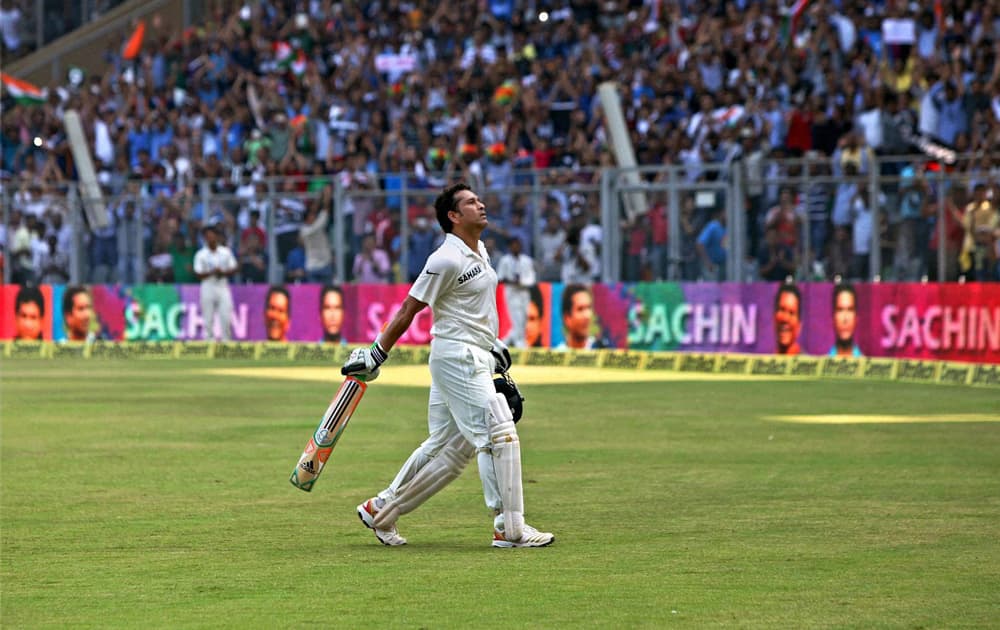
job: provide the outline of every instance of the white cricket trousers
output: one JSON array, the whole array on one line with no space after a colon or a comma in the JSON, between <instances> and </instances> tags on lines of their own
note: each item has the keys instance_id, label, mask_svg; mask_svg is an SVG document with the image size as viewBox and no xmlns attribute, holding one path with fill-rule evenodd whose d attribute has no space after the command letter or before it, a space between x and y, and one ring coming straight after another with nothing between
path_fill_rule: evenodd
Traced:
<instances>
[{"instance_id":1,"label":"white cricket trousers","mask_svg":"<svg viewBox=\"0 0 1000 630\"><path fill-rule=\"evenodd\" d=\"M200 295L200 303L203 321L203 338L207 340L214 338L215 327L214 321L217 314L222 341L229 341L231 337L232 298L228 285L202 284Z\"/></svg>"},{"instance_id":2,"label":"white cricket trousers","mask_svg":"<svg viewBox=\"0 0 1000 630\"><path fill-rule=\"evenodd\" d=\"M502 501L490 451L489 422L489 402L496 393L492 379L494 360L490 351L457 341L437 338L432 340L429 363L432 379L428 407L428 421L429 437L412 453L388 488L378 495L387 501L394 497L401 486L407 482L458 433L475 446L479 455L477 459L486 505L495 512L502 511Z\"/></svg>"}]
</instances>

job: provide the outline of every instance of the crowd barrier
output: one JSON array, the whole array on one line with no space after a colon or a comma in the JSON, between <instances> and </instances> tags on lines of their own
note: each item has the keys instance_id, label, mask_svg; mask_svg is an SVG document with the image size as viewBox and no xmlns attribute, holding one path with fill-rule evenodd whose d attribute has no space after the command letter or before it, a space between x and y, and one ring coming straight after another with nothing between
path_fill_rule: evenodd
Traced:
<instances>
[{"instance_id":1,"label":"crowd barrier","mask_svg":"<svg viewBox=\"0 0 1000 630\"><path fill-rule=\"evenodd\" d=\"M765 355L746 355L727 353L687 353L617 350L586 350L516 349L512 351L513 366L597 368L623 369L639 371L667 371L735 375L876 380L978 386L1000 388L1000 365L975 364L941 361L855 357L824 357ZM0 354L6 359L79 359L102 360L129 359L147 360L196 359L215 361L235 360L280 363L339 365L348 357L351 346L307 343L227 342L115 342L107 341L83 342L47 342L1 341ZM391 351L391 362L395 365L421 365L427 362L430 350L425 346L398 346Z\"/></svg>"},{"instance_id":2,"label":"crowd barrier","mask_svg":"<svg viewBox=\"0 0 1000 630\"><path fill-rule=\"evenodd\" d=\"M527 302L526 346L556 349L619 349L674 352L830 356L844 355L1000 364L1000 283L872 283L855 285L752 283L597 283L588 286L542 283L534 287ZM198 285L144 285L42 286L32 292L37 304L25 304L25 290L15 285L0 286L0 339L128 341L196 341L204 336ZM408 295L408 285L344 285L336 289L308 284L273 287L266 285L233 285L232 340L239 341L370 343ZM432 314L429 308L419 314L399 343L406 345L426 345L431 339ZM501 284L497 293L501 338L511 331L508 290ZM35 326L27 337L23 333L22 319Z\"/></svg>"}]
</instances>

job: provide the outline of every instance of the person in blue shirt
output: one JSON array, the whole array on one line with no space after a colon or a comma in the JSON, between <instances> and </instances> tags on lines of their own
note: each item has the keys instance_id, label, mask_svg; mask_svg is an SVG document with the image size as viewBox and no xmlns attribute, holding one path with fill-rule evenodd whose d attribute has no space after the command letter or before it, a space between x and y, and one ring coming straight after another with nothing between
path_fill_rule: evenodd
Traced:
<instances>
[{"instance_id":1,"label":"person in blue shirt","mask_svg":"<svg viewBox=\"0 0 1000 630\"><path fill-rule=\"evenodd\" d=\"M854 338L857 322L857 299L855 289L850 284L839 284L834 287L832 304L833 308L833 323L835 342L829 352L829 356L854 357L859 357L863 356Z\"/></svg>"},{"instance_id":2,"label":"person in blue shirt","mask_svg":"<svg viewBox=\"0 0 1000 630\"><path fill-rule=\"evenodd\" d=\"M285 281L289 283L299 283L304 282L306 278L305 263L305 251L300 237L296 246L289 251L285 264Z\"/></svg>"},{"instance_id":3,"label":"person in blue shirt","mask_svg":"<svg viewBox=\"0 0 1000 630\"><path fill-rule=\"evenodd\" d=\"M702 277L707 280L720 281L725 280L725 270L727 254L725 247L726 229L726 217L724 209L717 209L713 218L701 231L697 239L696 247L703 263L703 272Z\"/></svg>"}]
</instances>

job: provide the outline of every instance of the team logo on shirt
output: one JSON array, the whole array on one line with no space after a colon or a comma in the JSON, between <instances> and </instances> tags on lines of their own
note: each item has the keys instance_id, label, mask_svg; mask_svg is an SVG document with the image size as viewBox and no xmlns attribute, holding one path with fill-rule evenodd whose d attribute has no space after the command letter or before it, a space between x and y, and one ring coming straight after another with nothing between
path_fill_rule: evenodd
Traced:
<instances>
[{"instance_id":1,"label":"team logo on shirt","mask_svg":"<svg viewBox=\"0 0 1000 630\"><path fill-rule=\"evenodd\" d=\"M461 275L458 279L458 284L461 285L479 275L483 270L482 265L477 265L477 266Z\"/></svg>"}]
</instances>

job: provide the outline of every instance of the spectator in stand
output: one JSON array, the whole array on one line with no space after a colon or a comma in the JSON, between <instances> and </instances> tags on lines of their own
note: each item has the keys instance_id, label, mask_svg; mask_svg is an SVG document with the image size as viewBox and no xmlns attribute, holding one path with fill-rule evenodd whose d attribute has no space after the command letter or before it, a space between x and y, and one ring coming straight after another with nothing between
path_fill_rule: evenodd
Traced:
<instances>
[{"instance_id":1,"label":"spectator in stand","mask_svg":"<svg viewBox=\"0 0 1000 630\"><path fill-rule=\"evenodd\" d=\"M240 250L240 275L243 283L267 283L267 257L259 240L256 232L248 232Z\"/></svg>"},{"instance_id":2,"label":"spectator in stand","mask_svg":"<svg viewBox=\"0 0 1000 630\"><path fill-rule=\"evenodd\" d=\"M872 271L869 264L874 228L872 214L868 191L861 187L852 201L851 210L852 222L852 254L851 277L857 280L868 281Z\"/></svg>"},{"instance_id":3,"label":"spectator in stand","mask_svg":"<svg viewBox=\"0 0 1000 630\"><path fill-rule=\"evenodd\" d=\"M827 244L829 230L831 197L829 185L821 180L828 175L825 170L825 161L820 161L818 152L812 151L807 154L807 183L802 194L802 201L804 208L803 215L808 218L809 246L807 268L811 269L815 278L822 279L825 274L825 265L827 257Z\"/></svg>"},{"instance_id":4,"label":"spectator in stand","mask_svg":"<svg viewBox=\"0 0 1000 630\"><path fill-rule=\"evenodd\" d=\"M548 282L559 281L561 276L561 262L559 255L563 248L567 235L557 211L551 211L547 216L545 226L541 234L539 246L541 253L541 275L540 280Z\"/></svg>"},{"instance_id":5,"label":"spectator in stand","mask_svg":"<svg viewBox=\"0 0 1000 630\"><path fill-rule=\"evenodd\" d=\"M962 220L965 235L959 260L962 272L970 279L978 281L990 281L996 279L996 271L997 253L996 248L997 232L1000 227L1000 216L992 200L988 198L988 187L984 184L978 184L973 188L972 199L965 209Z\"/></svg>"},{"instance_id":6,"label":"spectator in stand","mask_svg":"<svg viewBox=\"0 0 1000 630\"><path fill-rule=\"evenodd\" d=\"M356 282L364 284L374 284L388 282L391 268L391 263L388 255L384 250L377 248L374 235L368 234L363 237L361 251L356 255L353 265L353 272Z\"/></svg>"},{"instance_id":7,"label":"spectator in stand","mask_svg":"<svg viewBox=\"0 0 1000 630\"><path fill-rule=\"evenodd\" d=\"M172 277L173 282L180 284L192 284L196 282L197 278L194 272L194 259L196 250L191 241L184 233L177 231L167 249L171 259Z\"/></svg>"},{"instance_id":8,"label":"spectator in stand","mask_svg":"<svg viewBox=\"0 0 1000 630\"><path fill-rule=\"evenodd\" d=\"M694 195L685 195L682 200L680 218L681 240L681 276L684 281L692 282L698 279L700 266L697 247L697 240L702 231L704 223L700 220L696 211Z\"/></svg>"},{"instance_id":9,"label":"spectator in stand","mask_svg":"<svg viewBox=\"0 0 1000 630\"><path fill-rule=\"evenodd\" d=\"M923 165L915 166L908 164L900 172L900 217L896 237L896 250L894 254L895 278L900 281L915 281L926 275L926 265L929 242L929 226L926 216L936 214L933 210L925 208L930 202L931 189L925 174Z\"/></svg>"},{"instance_id":10,"label":"spectator in stand","mask_svg":"<svg viewBox=\"0 0 1000 630\"><path fill-rule=\"evenodd\" d=\"M276 238L278 259L283 264L287 264L290 252L299 245L300 237L300 230L306 206L297 189L298 182L293 178L288 178L282 185L282 196L278 199L275 209L274 233Z\"/></svg>"},{"instance_id":11,"label":"spectator in stand","mask_svg":"<svg viewBox=\"0 0 1000 630\"><path fill-rule=\"evenodd\" d=\"M149 283L168 283L174 281L173 272L173 258L164 245L160 243L154 245L152 254L147 261L147 272L146 281Z\"/></svg>"},{"instance_id":12,"label":"spectator in stand","mask_svg":"<svg viewBox=\"0 0 1000 630\"><path fill-rule=\"evenodd\" d=\"M798 265L795 250L787 245L781 242L776 229L772 227L767 229L764 236L764 244L760 249L758 257L758 273L762 280L773 282L782 282L790 277L794 278Z\"/></svg>"},{"instance_id":13,"label":"spectator in stand","mask_svg":"<svg viewBox=\"0 0 1000 630\"><path fill-rule=\"evenodd\" d=\"M498 279L504 286L504 294L511 323L511 329L504 342L512 347L525 348L525 328L531 289L536 283L536 274L534 260L522 251L520 238L514 237L509 242L509 251L500 258L496 268Z\"/></svg>"},{"instance_id":14,"label":"spectator in stand","mask_svg":"<svg viewBox=\"0 0 1000 630\"><path fill-rule=\"evenodd\" d=\"M798 254L799 250L799 236L801 228L801 220L793 189L785 186L781 191L778 205L770 210L765 219L765 227L775 229L782 243L794 249Z\"/></svg>"},{"instance_id":15,"label":"spectator in stand","mask_svg":"<svg viewBox=\"0 0 1000 630\"><path fill-rule=\"evenodd\" d=\"M663 281L667 279L667 271L669 266L668 237L668 221L667 208L663 200L659 200L648 212L650 235L648 256L650 267L651 279L658 281Z\"/></svg>"},{"instance_id":16,"label":"spectator in stand","mask_svg":"<svg viewBox=\"0 0 1000 630\"><path fill-rule=\"evenodd\" d=\"M240 241L239 250L242 252L251 238L255 238L256 242L259 247L265 247L267 242L267 237L265 232L260 224L261 216L261 210L257 208L249 209L247 216L247 224L240 233Z\"/></svg>"},{"instance_id":17,"label":"spectator in stand","mask_svg":"<svg viewBox=\"0 0 1000 630\"><path fill-rule=\"evenodd\" d=\"M29 221L22 218L22 214L18 210L13 210L10 215L7 229L12 272L11 281L15 284L29 284L33 282L35 277L35 271L32 258L32 232L29 228Z\"/></svg>"},{"instance_id":18,"label":"spectator in stand","mask_svg":"<svg viewBox=\"0 0 1000 630\"><path fill-rule=\"evenodd\" d=\"M559 256L561 263L561 281L565 284L577 283L582 284L590 284L599 270L599 260L590 242L582 240L580 227L573 226L567 231L566 239L560 249Z\"/></svg>"},{"instance_id":19,"label":"spectator in stand","mask_svg":"<svg viewBox=\"0 0 1000 630\"><path fill-rule=\"evenodd\" d=\"M711 219L700 232L696 242L696 246L702 265L701 279L713 281L722 281L726 279L726 266L728 255L726 247L726 210L721 208L715 210Z\"/></svg>"},{"instance_id":20,"label":"spectator in stand","mask_svg":"<svg viewBox=\"0 0 1000 630\"><path fill-rule=\"evenodd\" d=\"M21 34L23 15L19 7L19 3L14 0L0 0L0 43L2 43L2 55L8 62L18 58L27 51L27 46L23 46L21 40Z\"/></svg>"},{"instance_id":21,"label":"spectator in stand","mask_svg":"<svg viewBox=\"0 0 1000 630\"><path fill-rule=\"evenodd\" d=\"M428 257L434 250L441 239L440 233L435 231L431 222L427 216L421 215L414 218L409 236L408 249L407 274L409 282L414 282L421 272Z\"/></svg>"},{"instance_id":22,"label":"spectator in stand","mask_svg":"<svg viewBox=\"0 0 1000 630\"><path fill-rule=\"evenodd\" d=\"M937 263L929 265L929 278L934 281L943 282L955 282L959 276L959 257L964 239L963 202L965 192L958 188L945 192L944 207L944 265L943 276L939 276ZM925 212L935 217L935 222L931 228L928 258L934 263L938 260L938 253L941 246L941 231L937 223L937 203L930 203L925 206Z\"/></svg>"},{"instance_id":23,"label":"spectator in stand","mask_svg":"<svg viewBox=\"0 0 1000 630\"><path fill-rule=\"evenodd\" d=\"M640 280L640 272L643 264L647 258L650 227L648 213L636 217L632 220L623 222L626 238L625 246L623 250L623 280L627 282L635 282Z\"/></svg>"},{"instance_id":24,"label":"spectator in stand","mask_svg":"<svg viewBox=\"0 0 1000 630\"><path fill-rule=\"evenodd\" d=\"M306 268L306 258L304 246L300 235L293 249L289 252L284 267L284 277L286 283L295 284L305 282L307 277Z\"/></svg>"},{"instance_id":25,"label":"spectator in stand","mask_svg":"<svg viewBox=\"0 0 1000 630\"><path fill-rule=\"evenodd\" d=\"M117 204L108 201L107 214L108 219L106 226L92 230L89 253L90 282L95 284L113 282L115 278L118 262L118 239L116 231L117 217Z\"/></svg>"},{"instance_id":26,"label":"spectator in stand","mask_svg":"<svg viewBox=\"0 0 1000 630\"><path fill-rule=\"evenodd\" d=\"M333 276L332 255L327 226L329 213L326 209L320 210L316 200L309 200L303 224L299 231L305 252L306 281L312 283L329 284Z\"/></svg>"},{"instance_id":27,"label":"spectator in stand","mask_svg":"<svg viewBox=\"0 0 1000 630\"><path fill-rule=\"evenodd\" d=\"M140 283L141 278L141 266L140 262L142 231L141 217L137 216L135 200L126 199L118 206L116 232L118 259L118 281L127 285Z\"/></svg>"},{"instance_id":28,"label":"spectator in stand","mask_svg":"<svg viewBox=\"0 0 1000 630\"><path fill-rule=\"evenodd\" d=\"M58 244L58 237L54 234L49 234L46 238L47 251L43 253L39 260L38 269L41 274L41 283L46 284L66 284L69 280L69 266L70 262L68 253L59 249Z\"/></svg>"}]
</instances>

